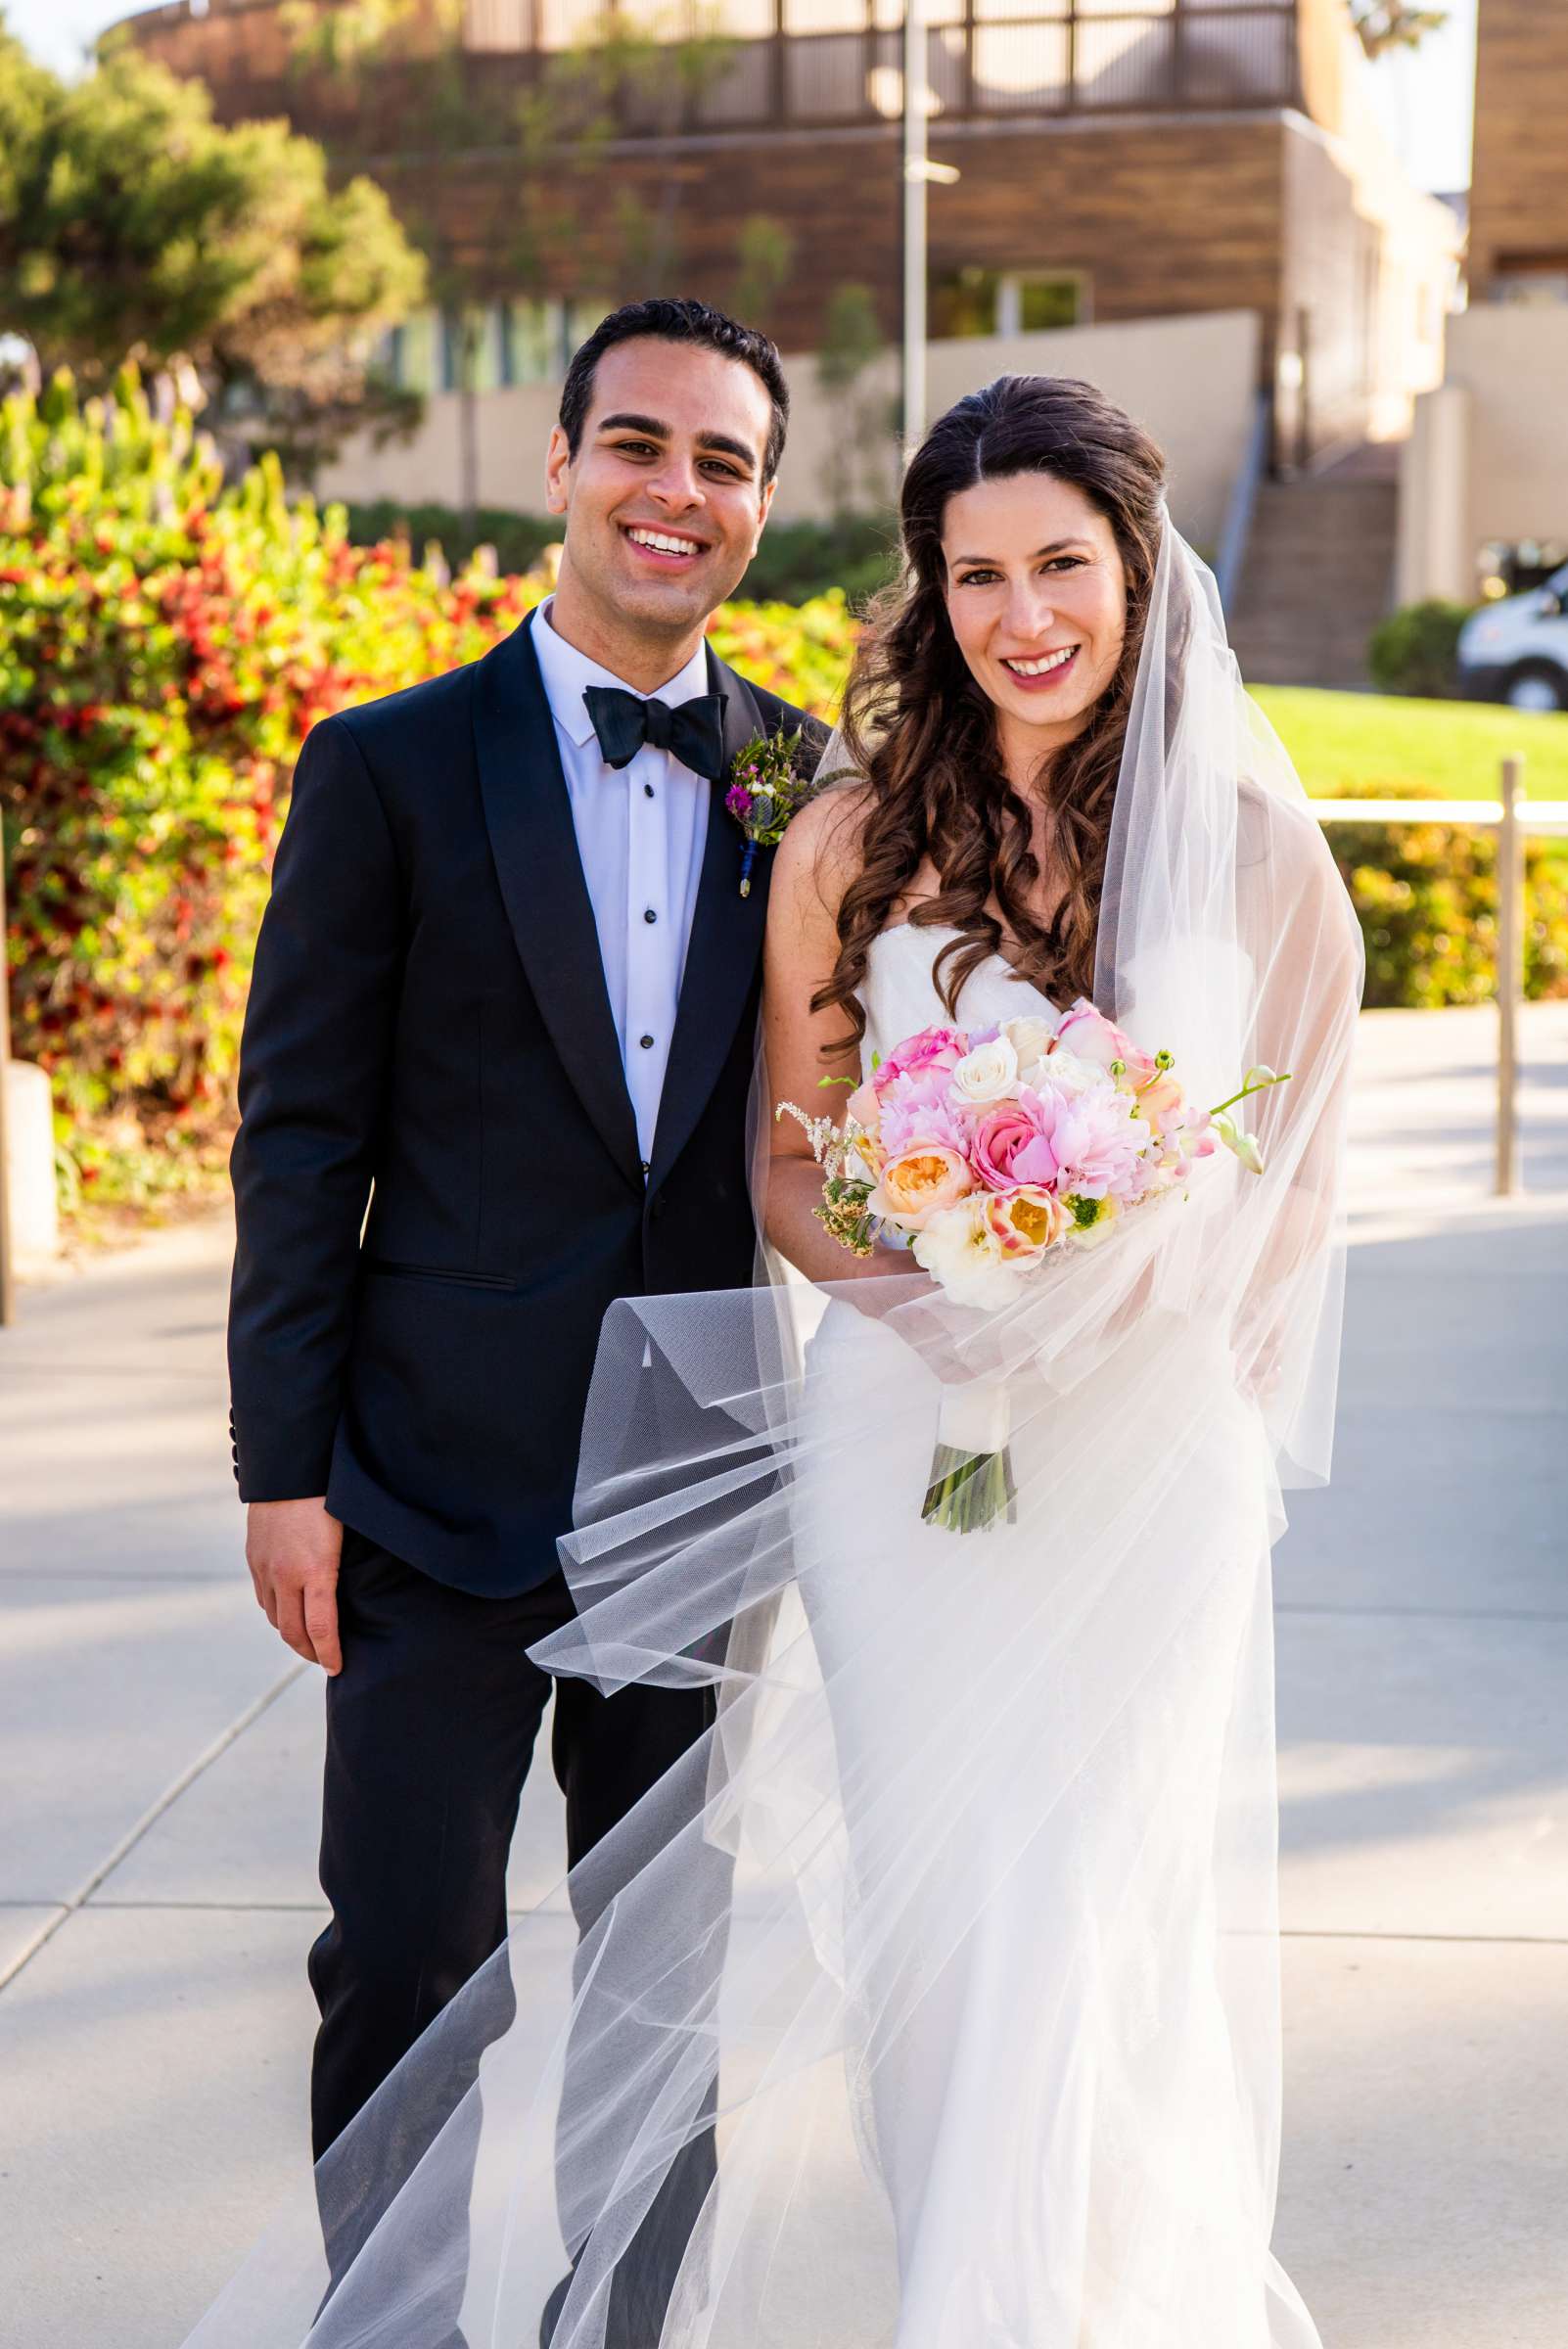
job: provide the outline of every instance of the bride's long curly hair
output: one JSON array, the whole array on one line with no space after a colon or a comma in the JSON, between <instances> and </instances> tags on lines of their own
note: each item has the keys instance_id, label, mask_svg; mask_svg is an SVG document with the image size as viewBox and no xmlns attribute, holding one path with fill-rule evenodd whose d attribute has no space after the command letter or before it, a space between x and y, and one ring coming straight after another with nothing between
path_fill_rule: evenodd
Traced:
<instances>
[{"instance_id":1,"label":"bride's long curly hair","mask_svg":"<svg viewBox=\"0 0 1568 2349\"><path fill-rule=\"evenodd\" d=\"M936 984L951 1017L966 978L1003 947L1021 975L1058 1001L1092 992L1097 923L1116 782L1159 549L1165 468L1160 448L1121 410L1086 382L1039 376L1004 376L962 399L936 422L907 470L899 503L904 575L870 610L847 688L842 719L849 756L866 782L853 878L839 904L839 959L811 1008L843 1007L858 1042L866 1022L859 998L872 943L928 860L938 876L938 891L908 913L913 924L949 927L959 934L936 956ZM1078 736L1054 757L1045 783L1049 851L1066 887L1047 924L1032 908L1042 876L1032 846L1032 811L1010 785L1001 758L992 707L970 673L947 620L942 530L948 499L981 482L1041 472L1079 488L1111 525L1127 575L1127 641L1117 671Z\"/></svg>"}]
</instances>

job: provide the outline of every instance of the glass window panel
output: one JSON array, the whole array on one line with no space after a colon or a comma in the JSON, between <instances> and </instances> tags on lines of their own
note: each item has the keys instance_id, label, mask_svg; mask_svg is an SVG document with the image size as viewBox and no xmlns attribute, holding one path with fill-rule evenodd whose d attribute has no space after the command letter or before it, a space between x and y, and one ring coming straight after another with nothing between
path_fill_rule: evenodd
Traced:
<instances>
[{"instance_id":1,"label":"glass window panel","mask_svg":"<svg viewBox=\"0 0 1568 2349\"><path fill-rule=\"evenodd\" d=\"M769 37L775 29L773 0L712 0L712 6L706 1L696 12L695 29L698 33L739 40L755 40Z\"/></svg>"},{"instance_id":2,"label":"glass window panel","mask_svg":"<svg viewBox=\"0 0 1568 2349\"><path fill-rule=\"evenodd\" d=\"M564 341L561 373L574 353L610 312L614 305L608 298L601 296L574 297L564 304Z\"/></svg>"},{"instance_id":3,"label":"glass window panel","mask_svg":"<svg viewBox=\"0 0 1568 2349\"><path fill-rule=\"evenodd\" d=\"M541 48L554 52L591 43L599 31L603 13L601 0L537 0L538 38Z\"/></svg>"},{"instance_id":4,"label":"glass window panel","mask_svg":"<svg viewBox=\"0 0 1568 2349\"><path fill-rule=\"evenodd\" d=\"M1085 314L1085 288L1084 280L1075 274L1025 274L1020 276L1017 287L1019 326L1022 332L1047 331L1079 324Z\"/></svg>"},{"instance_id":5,"label":"glass window panel","mask_svg":"<svg viewBox=\"0 0 1568 2349\"><path fill-rule=\"evenodd\" d=\"M523 384L553 380L558 371L560 336L559 305L537 299L515 299L509 306L513 381Z\"/></svg>"},{"instance_id":6,"label":"glass window panel","mask_svg":"<svg viewBox=\"0 0 1568 2349\"><path fill-rule=\"evenodd\" d=\"M964 20L963 0L927 0L925 20L929 26L961 24ZM901 31L903 21L902 0L871 0L872 20L876 28L886 31ZM1047 7L1054 7L1058 0L1046 0Z\"/></svg>"},{"instance_id":7,"label":"glass window panel","mask_svg":"<svg viewBox=\"0 0 1568 2349\"><path fill-rule=\"evenodd\" d=\"M867 104L865 87L866 44L861 35L823 35L791 41L786 48L786 110L792 119L853 118L863 112Z\"/></svg>"},{"instance_id":8,"label":"glass window panel","mask_svg":"<svg viewBox=\"0 0 1568 2349\"><path fill-rule=\"evenodd\" d=\"M977 25L975 33L975 107L988 113L1027 112L1064 108L1069 101L1069 33L1066 25L1003 23Z\"/></svg>"},{"instance_id":9,"label":"glass window panel","mask_svg":"<svg viewBox=\"0 0 1568 2349\"><path fill-rule=\"evenodd\" d=\"M930 94L929 117L933 119L965 104L964 36L961 27L935 31L927 47L927 87ZM891 118L902 115L902 41L899 34L879 33L872 43L873 66L869 83L870 101L876 112Z\"/></svg>"},{"instance_id":10,"label":"glass window panel","mask_svg":"<svg viewBox=\"0 0 1568 2349\"><path fill-rule=\"evenodd\" d=\"M784 0L784 23L786 31L794 33L841 33L861 28L865 22L865 0Z\"/></svg>"},{"instance_id":11,"label":"glass window panel","mask_svg":"<svg viewBox=\"0 0 1568 2349\"><path fill-rule=\"evenodd\" d=\"M1111 17L1143 19L1167 17L1175 13L1176 0L1078 0L1077 11L1080 18Z\"/></svg>"},{"instance_id":12,"label":"glass window panel","mask_svg":"<svg viewBox=\"0 0 1568 2349\"><path fill-rule=\"evenodd\" d=\"M1255 11L1232 21L1189 17L1181 28L1181 82L1183 98L1189 103L1233 103L1287 102L1292 92L1294 73L1294 33L1289 17Z\"/></svg>"},{"instance_id":13,"label":"glass window panel","mask_svg":"<svg viewBox=\"0 0 1568 2349\"><path fill-rule=\"evenodd\" d=\"M995 334L1000 278L999 273L973 265L935 275L929 292L932 338L942 340L988 336Z\"/></svg>"},{"instance_id":14,"label":"glass window panel","mask_svg":"<svg viewBox=\"0 0 1568 2349\"><path fill-rule=\"evenodd\" d=\"M1080 22L1077 38L1077 99L1083 107L1123 107L1169 102L1176 93L1171 19L1148 19L1138 23Z\"/></svg>"},{"instance_id":15,"label":"glass window panel","mask_svg":"<svg viewBox=\"0 0 1568 2349\"><path fill-rule=\"evenodd\" d=\"M977 23L1003 23L1019 21L1044 23L1064 21L1070 13L1070 0L975 0L974 14Z\"/></svg>"},{"instance_id":16,"label":"glass window panel","mask_svg":"<svg viewBox=\"0 0 1568 2349\"><path fill-rule=\"evenodd\" d=\"M771 119L773 109L773 52L770 45L753 41L738 47L721 71L703 86L698 103L699 119L712 123L742 123Z\"/></svg>"}]
</instances>

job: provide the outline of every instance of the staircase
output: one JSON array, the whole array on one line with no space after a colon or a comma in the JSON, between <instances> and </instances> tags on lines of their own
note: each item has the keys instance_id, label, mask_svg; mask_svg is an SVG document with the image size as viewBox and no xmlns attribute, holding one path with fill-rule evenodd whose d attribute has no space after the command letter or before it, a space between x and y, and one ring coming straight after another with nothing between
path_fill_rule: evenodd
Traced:
<instances>
[{"instance_id":1,"label":"staircase","mask_svg":"<svg viewBox=\"0 0 1568 2349\"><path fill-rule=\"evenodd\" d=\"M1246 683L1367 689L1366 645L1372 630L1391 608L1396 559L1399 451L1397 444L1369 444L1322 471L1286 482L1265 482L1259 487L1240 583L1226 625Z\"/></svg>"}]
</instances>

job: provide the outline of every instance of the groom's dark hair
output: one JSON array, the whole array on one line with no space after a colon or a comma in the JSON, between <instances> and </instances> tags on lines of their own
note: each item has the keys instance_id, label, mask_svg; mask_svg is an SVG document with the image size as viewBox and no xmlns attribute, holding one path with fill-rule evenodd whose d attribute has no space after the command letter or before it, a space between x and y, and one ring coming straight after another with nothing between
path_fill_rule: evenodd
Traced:
<instances>
[{"instance_id":1,"label":"groom's dark hair","mask_svg":"<svg viewBox=\"0 0 1568 2349\"><path fill-rule=\"evenodd\" d=\"M568 370L558 419L576 460L591 401L597 365L604 353L621 343L641 338L704 347L750 366L769 394L772 412L761 471L764 484L776 476L784 445L789 415L789 392L778 349L768 337L695 299L655 298L624 305L607 316L575 353Z\"/></svg>"}]
</instances>

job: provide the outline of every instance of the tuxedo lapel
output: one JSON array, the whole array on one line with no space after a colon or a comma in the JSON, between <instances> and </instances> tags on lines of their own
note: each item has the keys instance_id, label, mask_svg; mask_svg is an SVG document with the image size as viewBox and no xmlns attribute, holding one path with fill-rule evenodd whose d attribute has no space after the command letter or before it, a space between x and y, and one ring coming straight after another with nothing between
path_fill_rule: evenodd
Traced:
<instances>
[{"instance_id":1,"label":"tuxedo lapel","mask_svg":"<svg viewBox=\"0 0 1568 2349\"><path fill-rule=\"evenodd\" d=\"M596 924L582 868L552 717L527 621L481 662L473 721L482 799L501 893L515 944L551 1040L604 1143L637 1190L643 1183L635 1122L604 976Z\"/></svg>"},{"instance_id":2,"label":"tuxedo lapel","mask_svg":"<svg viewBox=\"0 0 1568 2349\"><path fill-rule=\"evenodd\" d=\"M712 784L703 864L684 966L675 1028L660 1104L649 1179L656 1186L684 1147L715 1085L744 1009L751 1000L761 947L767 898L765 861L761 867L748 898L740 893L743 835L725 804L729 770L746 743L763 730L760 709L746 681L720 662L708 647L710 688L727 696L724 722L725 777Z\"/></svg>"}]
</instances>

